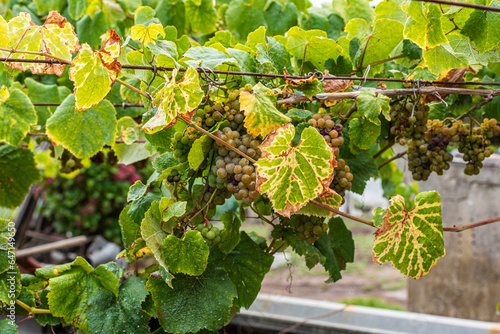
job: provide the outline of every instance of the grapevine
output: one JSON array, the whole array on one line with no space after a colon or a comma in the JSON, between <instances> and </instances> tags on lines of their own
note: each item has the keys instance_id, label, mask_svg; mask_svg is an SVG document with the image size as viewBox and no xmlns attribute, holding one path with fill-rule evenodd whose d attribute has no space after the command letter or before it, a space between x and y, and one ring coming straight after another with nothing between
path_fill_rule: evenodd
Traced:
<instances>
[{"instance_id":1,"label":"grapevine","mask_svg":"<svg viewBox=\"0 0 500 334\"><path fill-rule=\"evenodd\" d=\"M109 3L77 6L60 0L56 7L39 0L31 5L17 4L0 17L0 172L0 206L18 207L32 185L55 168L63 176L84 182L82 172L97 165L120 170L120 166L151 166L155 168L147 178L130 180L126 203L116 219L123 236L123 257L133 269L125 274L112 262L93 268L80 256L70 263L36 270L33 274L20 276L17 268L0 263L0 276L16 273L16 296L0 293L0 305L4 313L12 302L42 324L68 324L81 333L152 332L192 333L219 330L242 308L250 308L278 251L295 251L311 265L321 264L333 282L339 279L348 262L354 261L354 240L340 216L376 227L373 255L374 263L390 262L403 274L417 279L427 274L444 254L443 231L459 231L496 222L496 218L462 227L443 228L440 195L435 191L411 194L386 171L395 167L392 161L404 156L414 180L426 181L432 173L443 175L458 152L463 155L466 175L478 174L485 160L493 154L500 127L492 108L500 91L461 86L498 86L498 65L492 57L500 41L494 33L487 40L477 36L473 18L487 9L477 7L475 14L461 13L461 28L454 24L454 13L435 17L436 4L422 3L387 8L387 2L374 10L358 1L341 12L325 8L326 17L339 16L347 24L327 30L303 30L316 24L310 11L289 0L262 6L235 1L224 4L202 1L159 2L154 8L121 1L109 1L116 12L109 12ZM340 211L349 190L360 194L371 177L394 183L388 208L377 208L372 222ZM273 231L269 240L240 230L249 210ZM2 254L13 249L9 241L9 222L0 219L0 246ZM254 10L263 18L255 28L233 14ZM107 194L99 205L104 213L114 213L114 204L125 199ZM277 26L283 6L300 18ZM453 23L457 30L446 34L426 25L430 18L442 27ZM456 68L474 68L465 78L451 79L446 76ZM109 180L85 179L89 191L100 188ZM404 246L396 235L422 235ZM165 16L165 6L176 6L176 15ZM74 213L58 212L53 197L50 214ZM457 95L478 95L464 103ZM404 147L399 153L390 151L395 144ZM470 56L455 46L465 44ZM154 316L161 328L148 321ZM145 269L142 265L151 260L155 263ZM231 204L239 209L222 211ZM394 85L389 90L378 81ZM484 30L493 31L490 20ZM422 17L425 22L407 23ZM417 259L414 265L408 265L408 259ZM406 247L401 253L390 250ZM427 27L415 30L417 24Z\"/></svg>"}]
</instances>

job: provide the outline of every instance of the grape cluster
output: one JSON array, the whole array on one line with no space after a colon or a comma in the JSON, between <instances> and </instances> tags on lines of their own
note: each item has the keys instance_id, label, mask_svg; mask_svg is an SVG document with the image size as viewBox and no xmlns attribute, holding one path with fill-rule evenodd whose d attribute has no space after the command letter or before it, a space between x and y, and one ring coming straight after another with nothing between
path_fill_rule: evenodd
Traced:
<instances>
[{"instance_id":1,"label":"grape cluster","mask_svg":"<svg viewBox=\"0 0 500 334\"><path fill-rule=\"evenodd\" d=\"M297 215L295 219L295 228L299 233L299 238L302 240L306 240L309 244L313 243L321 237L322 233L328 231L328 224L324 223L322 218L314 216Z\"/></svg>"},{"instance_id":2,"label":"grape cluster","mask_svg":"<svg viewBox=\"0 0 500 334\"><path fill-rule=\"evenodd\" d=\"M167 176L167 181L170 183L175 183L179 182L181 178L180 177L178 170L174 169L173 169L168 177Z\"/></svg>"},{"instance_id":3,"label":"grape cluster","mask_svg":"<svg viewBox=\"0 0 500 334\"><path fill-rule=\"evenodd\" d=\"M209 186L205 192L204 191L203 197L201 203L203 209L207 204L209 205L209 209L215 209L216 206L224 204L226 199L230 198L233 195L228 190L222 187L221 189L214 187Z\"/></svg>"},{"instance_id":4,"label":"grape cluster","mask_svg":"<svg viewBox=\"0 0 500 334\"><path fill-rule=\"evenodd\" d=\"M189 133L180 132L176 132L173 137L172 144L174 151L173 156L182 163L183 162L187 161L187 157L192 146L193 142L189 137Z\"/></svg>"},{"instance_id":5,"label":"grape cluster","mask_svg":"<svg viewBox=\"0 0 500 334\"><path fill-rule=\"evenodd\" d=\"M345 201L345 191L351 189L352 185L353 175L350 171L350 168L346 164L344 159L337 159L337 165L334 170L334 178L330 186L331 190L332 189L342 197L342 205Z\"/></svg>"},{"instance_id":6,"label":"grape cluster","mask_svg":"<svg viewBox=\"0 0 500 334\"><path fill-rule=\"evenodd\" d=\"M342 136L342 131L343 127L342 124L335 124L330 115L326 114L316 114L307 122L313 125L324 138L327 143L333 148L335 156L338 157L340 152L340 147L344 144L344 139Z\"/></svg>"},{"instance_id":7,"label":"grape cluster","mask_svg":"<svg viewBox=\"0 0 500 334\"><path fill-rule=\"evenodd\" d=\"M464 172L467 175L475 175L479 174L480 169L483 165L482 161L493 153L493 149L489 147L490 143L489 138L493 137L495 132L500 132L500 127L496 119L484 119L480 126L474 127L466 136L462 136L462 140L458 143L458 148L459 152L463 153L463 160L467 162ZM462 125L463 127L468 128L468 125Z\"/></svg>"},{"instance_id":8,"label":"grape cluster","mask_svg":"<svg viewBox=\"0 0 500 334\"><path fill-rule=\"evenodd\" d=\"M398 103L391 105L391 110L390 114L391 120L391 125L390 132L396 139L400 145L406 145L409 138L420 139L427 130L427 124L429 112L429 106L420 103L415 106L415 102L405 102L401 99Z\"/></svg>"},{"instance_id":9,"label":"grape cluster","mask_svg":"<svg viewBox=\"0 0 500 334\"><path fill-rule=\"evenodd\" d=\"M248 159L241 156L237 153L214 141L213 148L218 154L214 162L209 178L209 182L215 178L216 185L224 185L227 190L234 194L235 198L246 204L249 204L260 195L256 190L256 173L255 168ZM255 160L259 159L261 153L259 146L261 142L253 138L247 134L240 135L239 131L233 130L228 126L214 133L217 137L231 145Z\"/></svg>"},{"instance_id":10,"label":"grape cluster","mask_svg":"<svg viewBox=\"0 0 500 334\"><path fill-rule=\"evenodd\" d=\"M76 157L70 152L68 150L64 149L63 153L60 159L61 163L61 167L60 172L65 174L69 174L76 170L82 169L83 167L81 160Z\"/></svg>"},{"instance_id":11,"label":"grape cluster","mask_svg":"<svg viewBox=\"0 0 500 334\"><path fill-rule=\"evenodd\" d=\"M199 224L196 228L201 234L205 240L208 245L210 246L218 244L221 240L220 234L220 230L216 227L212 225L208 227L205 226L205 224Z\"/></svg>"}]
</instances>

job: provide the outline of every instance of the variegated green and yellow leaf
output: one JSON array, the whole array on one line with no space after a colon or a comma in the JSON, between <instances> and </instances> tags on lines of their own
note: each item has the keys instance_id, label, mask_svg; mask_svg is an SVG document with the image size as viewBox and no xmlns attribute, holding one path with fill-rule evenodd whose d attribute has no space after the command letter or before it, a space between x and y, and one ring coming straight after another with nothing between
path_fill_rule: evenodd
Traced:
<instances>
[{"instance_id":1,"label":"variegated green and yellow leaf","mask_svg":"<svg viewBox=\"0 0 500 334\"><path fill-rule=\"evenodd\" d=\"M314 128L308 127L302 132L299 144L293 148L292 141L295 135L295 127L289 123L269 134L260 147L263 156L256 162L257 170L257 190L262 193L266 193L273 204L275 210L280 214L289 217L303 207L311 200L320 196L333 180L333 170L336 165L336 160L332 150L321 135Z\"/></svg>"},{"instance_id":2,"label":"variegated green and yellow leaf","mask_svg":"<svg viewBox=\"0 0 500 334\"><path fill-rule=\"evenodd\" d=\"M342 197L337 193L333 190L328 187L326 187L324 193L314 200L337 211L342 203ZM336 215L336 213L324 208L317 205L311 202L309 202L296 213L301 214L309 216L332 217Z\"/></svg>"},{"instance_id":3,"label":"variegated green and yellow leaf","mask_svg":"<svg viewBox=\"0 0 500 334\"><path fill-rule=\"evenodd\" d=\"M190 121L191 120L195 110L199 105L203 97L203 91L200 86L198 72L191 66L185 73L183 78L178 82L175 81L177 70L172 71L172 79L168 82L166 86L157 93L155 100L159 100L159 107L156 113L143 127L146 133L152 134L175 124L179 116Z\"/></svg>"},{"instance_id":4,"label":"variegated green and yellow leaf","mask_svg":"<svg viewBox=\"0 0 500 334\"><path fill-rule=\"evenodd\" d=\"M158 35L165 37L165 32L162 25L151 22L147 27L142 24L135 25L131 27L131 38L140 42L146 45L149 43L155 44L155 40L157 39Z\"/></svg>"},{"instance_id":5,"label":"variegated green and yellow leaf","mask_svg":"<svg viewBox=\"0 0 500 334\"><path fill-rule=\"evenodd\" d=\"M9 27L7 23L3 17L1 15L0 17L0 47L1 47L5 48L8 44L9 40Z\"/></svg>"},{"instance_id":6,"label":"variegated green and yellow leaf","mask_svg":"<svg viewBox=\"0 0 500 334\"><path fill-rule=\"evenodd\" d=\"M22 12L17 16L10 20L8 25L9 31L7 48L14 48L19 51L43 52L63 59L70 62L72 58L72 54L78 50L78 39L74 31L73 25L55 11L51 11L43 25L39 26L33 23L30 13ZM29 69L35 74L41 73L54 74L61 76L66 65L62 64L22 63L9 63L9 67L25 71ZM53 58L40 55L21 53L13 53L11 57L15 59L23 59L44 60Z\"/></svg>"},{"instance_id":7,"label":"variegated green and yellow leaf","mask_svg":"<svg viewBox=\"0 0 500 334\"><path fill-rule=\"evenodd\" d=\"M245 119L244 123L248 133L255 137L261 135L263 138L273 131L277 129L281 126L291 121L291 119L278 111L275 106L276 104L276 96L271 90L259 83L253 87L253 93L246 92L242 92L239 99L241 109L245 111Z\"/></svg>"},{"instance_id":8,"label":"variegated green and yellow leaf","mask_svg":"<svg viewBox=\"0 0 500 334\"><path fill-rule=\"evenodd\" d=\"M404 197L398 195L393 197L380 225L375 233L375 238L372 256L374 263L381 264L385 262L391 262L395 268L399 270L405 275L417 279L427 274L436 263L439 258L445 255L443 236L440 194L435 191L419 193L415 199L415 207L410 211L406 210Z\"/></svg>"},{"instance_id":9,"label":"variegated green and yellow leaf","mask_svg":"<svg viewBox=\"0 0 500 334\"><path fill-rule=\"evenodd\" d=\"M87 109L97 104L107 95L115 81L121 69L121 65L117 60L120 54L120 39L115 31L109 30L106 34L106 39L99 51L94 51L86 42L82 47L73 61L69 71L70 79L75 83L74 92L76 101L75 106L78 111Z\"/></svg>"}]
</instances>

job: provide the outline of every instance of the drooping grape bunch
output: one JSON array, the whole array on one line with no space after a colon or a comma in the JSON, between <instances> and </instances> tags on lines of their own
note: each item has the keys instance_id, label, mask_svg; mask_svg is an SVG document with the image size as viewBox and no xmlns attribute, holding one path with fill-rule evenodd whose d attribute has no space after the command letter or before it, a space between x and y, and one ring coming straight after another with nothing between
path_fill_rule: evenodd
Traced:
<instances>
[{"instance_id":1,"label":"drooping grape bunch","mask_svg":"<svg viewBox=\"0 0 500 334\"><path fill-rule=\"evenodd\" d=\"M342 197L342 205L345 201L345 191L351 189L353 179L353 175L350 171L349 167L346 163L344 159L337 159L337 165L334 170L334 178L330 186L331 190L332 189Z\"/></svg>"},{"instance_id":2,"label":"drooping grape bunch","mask_svg":"<svg viewBox=\"0 0 500 334\"><path fill-rule=\"evenodd\" d=\"M170 174L167 178L167 182L171 183L175 183L179 182L181 178L180 177L178 170L174 169L173 169Z\"/></svg>"},{"instance_id":3,"label":"drooping grape bunch","mask_svg":"<svg viewBox=\"0 0 500 334\"><path fill-rule=\"evenodd\" d=\"M457 127L447 127L443 121L437 120L431 121L429 120L427 124L427 131L424 132L424 136L418 139L410 139L408 142L408 163L409 169L412 174L414 180L419 181L426 181L432 172L442 175L444 170L448 170L450 167L449 162L453 161L453 155L446 150L451 141L451 137L457 133Z\"/></svg>"},{"instance_id":4,"label":"drooping grape bunch","mask_svg":"<svg viewBox=\"0 0 500 334\"><path fill-rule=\"evenodd\" d=\"M493 136L495 132L500 132L500 127L496 119L486 119L478 126L472 128L467 135L462 136L462 137L458 144L458 151L463 154L463 160L467 162L464 172L467 175L479 175L480 169L483 165L482 161L495 152L489 147L490 143L489 139ZM468 124L466 124L461 126L467 128L468 128Z\"/></svg>"},{"instance_id":5,"label":"drooping grape bunch","mask_svg":"<svg viewBox=\"0 0 500 334\"><path fill-rule=\"evenodd\" d=\"M211 187L209 186L203 194L202 200L201 203L201 208L203 208L208 204L209 209L215 209L216 206L219 206L224 204L226 199L230 198L232 195L227 189L223 188L220 189L216 187Z\"/></svg>"},{"instance_id":6,"label":"drooping grape bunch","mask_svg":"<svg viewBox=\"0 0 500 334\"><path fill-rule=\"evenodd\" d=\"M391 135L395 137L396 141L401 145L406 145L408 140L412 138L415 139L421 139L427 128L427 124L429 113L429 107L416 101L411 102L406 98L397 100L397 103L392 104L390 113L391 121L391 126L390 131Z\"/></svg>"},{"instance_id":7,"label":"drooping grape bunch","mask_svg":"<svg viewBox=\"0 0 500 334\"><path fill-rule=\"evenodd\" d=\"M256 190L256 173L254 165L246 158L231 150L215 141L213 147L218 154L209 176L209 181L215 174L216 187L223 186L234 195L237 200L241 200L245 204L249 204L261 195ZM226 127L221 130L217 131L215 135L251 158L258 160L261 153L259 146L261 142L246 134L241 135L239 131Z\"/></svg>"},{"instance_id":8,"label":"drooping grape bunch","mask_svg":"<svg viewBox=\"0 0 500 334\"><path fill-rule=\"evenodd\" d=\"M172 140L172 146L174 151L173 156L174 154L174 158L178 159L181 163L187 161L187 157L191 148L193 144L193 142L190 138L187 132L176 132Z\"/></svg>"},{"instance_id":9,"label":"drooping grape bunch","mask_svg":"<svg viewBox=\"0 0 500 334\"><path fill-rule=\"evenodd\" d=\"M328 231L328 224L323 222L323 218L313 216L297 215L295 219L295 228L299 233L299 237L301 240L305 240L310 244L312 244L321 237L322 233Z\"/></svg>"},{"instance_id":10,"label":"drooping grape bunch","mask_svg":"<svg viewBox=\"0 0 500 334\"><path fill-rule=\"evenodd\" d=\"M335 156L338 157L340 152L340 147L344 144L344 139L342 136L342 131L343 127L342 124L335 124L330 115L326 114L316 114L307 122L313 125L324 138L328 145L332 147L334 151Z\"/></svg>"}]
</instances>

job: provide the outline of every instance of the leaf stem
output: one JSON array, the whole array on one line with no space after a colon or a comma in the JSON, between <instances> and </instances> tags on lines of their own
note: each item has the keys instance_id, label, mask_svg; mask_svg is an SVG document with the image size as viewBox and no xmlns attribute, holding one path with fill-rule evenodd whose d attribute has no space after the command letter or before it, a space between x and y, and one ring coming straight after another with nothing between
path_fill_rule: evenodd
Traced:
<instances>
[{"instance_id":1,"label":"leaf stem","mask_svg":"<svg viewBox=\"0 0 500 334\"><path fill-rule=\"evenodd\" d=\"M145 97L151 101L153 101L153 99L151 95L142 91L118 78L116 78L115 81L128 88L132 90Z\"/></svg>"},{"instance_id":2,"label":"leaf stem","mask_svg":"<svg viewBox=\"0 0 500 334\"><path fill-rule=\"evenodd\" d=\"M33 51L25 50L19 51L15 49L1 48L0 47L0 51L4 51L9 52L12 54L18 53L25 54L29 54L38 55L54 59L62 63L67 64L71 64L71 62L59 57L55 56L51 54L37 51Z\"/></svg>"},{"instance_id":3,"label":"leaf stem","mask_svg":"<svg viewBox=\"0 0 500 334\"><path fill-rule=\"evenodd\" d=\"M16 299L16 304L17 304L30 313L31 315L36 314L51 314L51 311L47 309L40 309L28 306L28 305L18 299Z\"/></svg>"},{"instance_id":4,"label":"leaf stem","mask_svg":"<svg viewBox=\"0 0 500 334\"><path fill-rule=\"evenodd\" d=\"M450 227L445 227L444 226L443 231L452 232L461 232L470 229L480 226L486 225L500 221L500 217L496 217L498 218L495 218L479 222L467 225L458 226Z\"/></svg>"},{"instance_id":5,"label":"leaf stem","mask_svg":"<svg viewBox=\"0 0 500 334\"><path fill-rule=\"evenodd\" d=\"M404 152L399 153L387 160L383 162L378 166L378 170L379 170L384 166L393 161L403 156L407 153L406 149Z\"/></svg>"},{"instance_id":6,"label":"leaf stem","mask_svg":"<svg viewBox=\"0 0 500 334\"><path fill-rule=\"evenodd\" d=\"M248 160L253 163L256 163L257 161L226 142L204 129L200 127L194 123L185 119L181 117L177 118L187 125L192 127L208 136L213 139L220 144L233 151L237 153Z\"/></svg>"}]
</instances>

